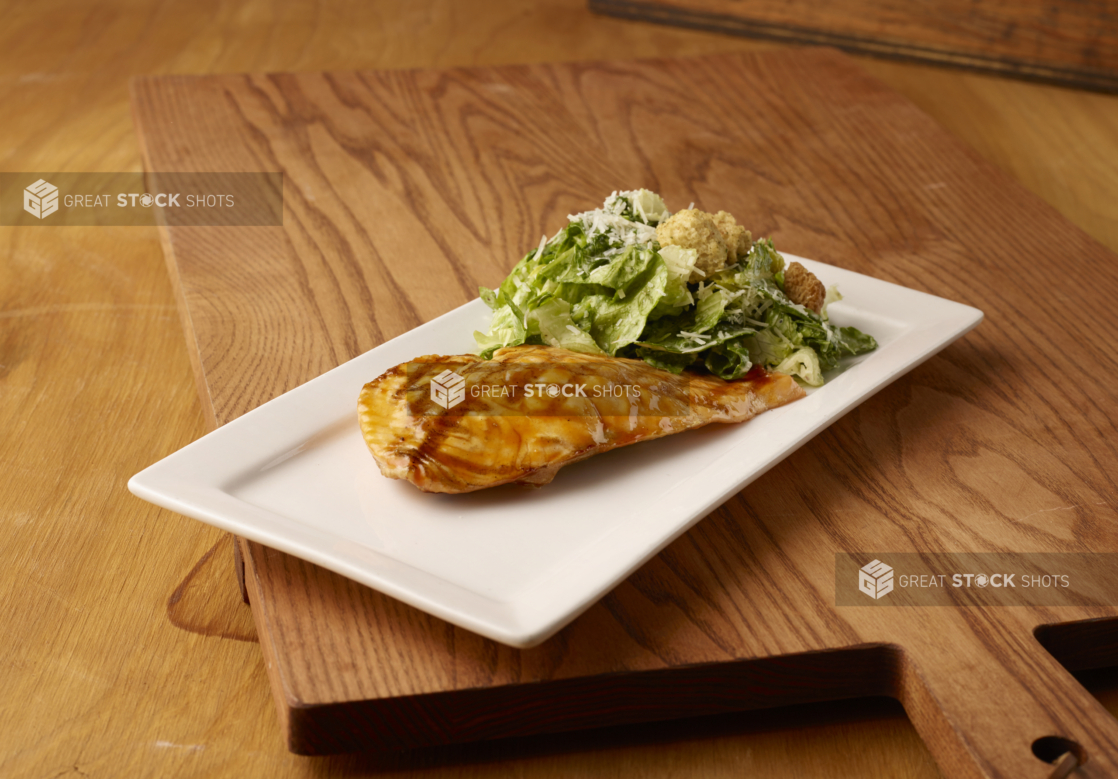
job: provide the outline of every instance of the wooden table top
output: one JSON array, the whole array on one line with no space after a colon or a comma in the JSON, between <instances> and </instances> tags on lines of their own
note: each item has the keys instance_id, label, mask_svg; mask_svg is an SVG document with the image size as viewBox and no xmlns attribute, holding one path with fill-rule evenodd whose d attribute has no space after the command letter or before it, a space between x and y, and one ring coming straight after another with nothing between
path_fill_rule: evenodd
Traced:
<instances>
[{"instance_id":1,"label":"wooden table top","mask_svg":"<svg viewBox=\"0 0 1118 779\"><path fill-rule=\"evenodd\" d=\"M157 234L150 228L0 228L0 412L2 416L4 564L0 569L0 604L8 637L0 727L0 776L333 776L369 774L424 777L695 776L937 776L936 767L897 704L870 700L384 756L298 757L284 751L251 616L236 592L229 538L214 529L137 501L124 488L129 475L200 436L206 428ZM579 2L386 4L158 4L141 0L126 7L25 5L0 32L0 92L8 109L0 138L0 171L128 171L142 168L129 112L127 81L131 75L425 67L677 55L771 48L739 39L594 17ZM860 63L1109 248L1118 249L1118 98L862 59ZM1102 671L1085 680L1111 712L1118 712L1118 680Z\"/></svg>"}]
</instances>

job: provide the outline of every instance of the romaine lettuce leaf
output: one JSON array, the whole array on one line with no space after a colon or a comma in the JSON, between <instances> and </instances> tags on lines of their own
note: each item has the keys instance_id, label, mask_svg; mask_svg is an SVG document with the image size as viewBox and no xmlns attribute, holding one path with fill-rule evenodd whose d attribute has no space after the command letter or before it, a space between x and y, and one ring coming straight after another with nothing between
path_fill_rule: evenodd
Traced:
<instances>
[{"instance_id":1,"label":"romaine lettuce leaf","mask_svg":"<svg viewBox=\"0 0 1118 779\"><path fill-rule=\"evenodd\" d=\"M712 348L704 353L704 363L707 369L724 380L736 380L745 375L753 365L748 348L742 338L734 338Z\"/></svg>"},{"instance_id":2,"label":"romaine lettuce leaf","mask_svg":"<svg viewBox=\"0 0 1118 779\"><path fill-rule=\"evenodd\" d=\"M795 376L812 386L821 386L824 381L819 359L815 351L809 347L805 346L793 352L772 369L776 372Z\"/></svg>"},{"instance_id":3,"label":"romaine lettuce leaf","mask_svg":"<svg viewBox=\"0 0 1118 779\"><path fill-rule=\"evenodd\" d=\"M695 250L668 245L659 249L659 253L667 268L668 273L663 297L657 304L650 316L653 319L680 314L688 307L694 304L695 300L688 286L688 281L697 261L697 254Z\"/></svg>"},{"instance_id":4,"label":"romaine lettuce leaf","mask_svg":"<svg viewBox=\"0 0 1118 779\"><path fill-rule=\"evenodd\" d=\"M603 351L598 347L591 335L576 326L570 314L571 306L564 299L552 298L528 314L529 334L538 335L543 344L584 353L599 354Z\"/></svg>"},{"instance_id":5,"label":"romaine lettuce leaf","mask_svg":"<svg viewBox=\"0 0 1118 779\"><path fill-rule=\"evenodd\" d=\"M602 285L566 285L556 295L573 302L572 317L579 327L589 332L602 350L611 355L616 355L617 351L638 340L647 324L649 314L663 295L667 274L666 266L657 253L649 250L642 250L629 255L638 264L636 270L628 269L625 273L631 279L626 287L614 290ZM582 287L577 292L570 287Z\"/></svg>"},{"instance_id":6,"label":"romaine lettuce leaf","mask_svg":"<svg viewBox=\"0 0 1118 779\"><path fill-rule=\"evenodd\" d=\"M495 350L502 347L519 345L525 343L526 329L522 321L510 305L506 305L495 309L489 335L476 330L473 334L479 348L479 355L484 359L489 359Z\"/></svg>"},{"instance_id":7,"label":"romaine lettuce leaf","mask_svg":"<svg viewBox=\"0 0 1118 779\"><path fill-rule=\"evenodd\" d=\"M635 246L627 248L608 262L595 268L587 274L586 282L602 285L621 292L623 298L635 282L646 273L650 265L658 260L662 264L664 260L655 256L655 252ZM664 271L665 283L667 278L666 265Z\"/></svg>"},{"instance_id":8,"label":"romaine lettuce leaf","mask_svg":"<svg viewBox=\"0 0 1118 779\"><path fill-rule=\"evenodd\" d=\"M680 354L659 350L648 349L644 347L636 347L634 354L637 358L642 359L653 366L670 372L677 375L695 362L696 358L695 354Z\"/></svg>"}]
</instances>

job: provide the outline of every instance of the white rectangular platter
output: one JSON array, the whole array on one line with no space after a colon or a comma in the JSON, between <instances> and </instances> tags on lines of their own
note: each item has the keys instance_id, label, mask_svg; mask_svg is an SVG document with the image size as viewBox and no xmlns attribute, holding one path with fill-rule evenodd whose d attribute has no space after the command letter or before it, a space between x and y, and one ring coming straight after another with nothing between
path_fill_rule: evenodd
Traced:
<instances>
[{"instance_id":1,"label":"white rectangular platter","mask_svg":"<svg viewBox=\"0 0 1118 779\"><path fill-rule=\"evenodd\" d=\"M546 640L718 505L763 474L850 409L975 327L983 318L980 310L841 269L785 254L810 269L828 286L837 284L845 299L828 307L833 323L858 327L878 339L878 350L847 361L804 399L739 425L716 425L609 452L563 469L552 483L538 489L509 486L463 495L424 494L409 483L382 478L363 440L357 423L356 402L362 386L388 369L420 355L472 353L474 329L487 331L490 311L477 299L362 355L232 421L132 477L128 488L140 498L322 566L448 621L505 644L526 648Z\"/></svg>"}]
</instances>

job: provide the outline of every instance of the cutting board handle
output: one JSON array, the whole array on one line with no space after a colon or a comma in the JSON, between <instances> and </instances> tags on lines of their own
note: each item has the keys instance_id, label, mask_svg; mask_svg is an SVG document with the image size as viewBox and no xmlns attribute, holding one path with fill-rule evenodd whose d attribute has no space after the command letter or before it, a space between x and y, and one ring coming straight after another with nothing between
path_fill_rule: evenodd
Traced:
<instances>
[{"instance_id":1,"label":"cutting board handle","mask_svg":"<svg viewBox=\"0 0 1118 779\"><path fill-rule=\"evenodd\" d=\"M1032 779L1118 777L1118 721L1026 630L1011 636L1005 626L973 612L968 617L969 632L939 636L929 644L897 650L904 656L897 695L946 776L980 779ZM1062 757L1070 751L1074 758Z\"/></svg>"}]
</instances>

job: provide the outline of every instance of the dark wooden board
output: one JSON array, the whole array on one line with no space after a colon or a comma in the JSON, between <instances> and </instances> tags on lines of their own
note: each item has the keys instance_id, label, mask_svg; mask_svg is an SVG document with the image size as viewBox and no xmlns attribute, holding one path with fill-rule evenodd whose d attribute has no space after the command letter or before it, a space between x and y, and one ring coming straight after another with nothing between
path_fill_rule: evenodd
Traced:
<instances>
[{"instance_id":1,"label":"dark wooden board","mask_svg":"<svg viewBox=\"0 0 1118 779\"><path fill-rule=\"evenodd\" d=\"M163 234L206 413L219 425L374 346L473 298L478 284L493 286L538 238L616 188L646 186L664 194L671 206L730 210L780 248L981 307L988 317L980 328L866 402L701 522L549 642L520 651L478 637L315 566L255 544L243 544L248 589L287 744L298 753L424 745L868 694L896 695L949 776L1043 777L1051 768L1031 754L1034 740L1052 735L1074 739L1087 753L1083 776L1115 776L1118 724L1043 646L1081 666L1115 663L1118 609L1101 601L1046 608L835 608L836 551L1114 551L1118 546L1115 518L1115 357L1090 337L1061 337L1090 310L1090 333L1117 329L1118 259L837 52L819 49L705 58L430 71L142 78L133 83L133 105L148 167L155 170L281 170L286 178L283 228L166 229Z\"/></svg>"},{"instance_id":2,"label":"dark wooden board","mask_svg":"<svg viewBox=\"0 0 1118 779\"><path fill-rule=\"evenodd\" d=\"M943 65L1106 92L1118 92L1118 0L1081 0L1075 3L1040 0L793 0L589 0L590 10L619 17L795 43L832 46L849 52Z\"/></svg>"}]
</instances>

